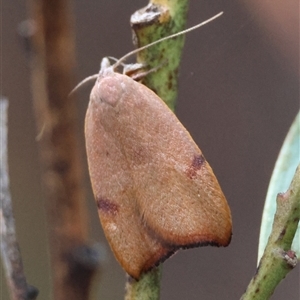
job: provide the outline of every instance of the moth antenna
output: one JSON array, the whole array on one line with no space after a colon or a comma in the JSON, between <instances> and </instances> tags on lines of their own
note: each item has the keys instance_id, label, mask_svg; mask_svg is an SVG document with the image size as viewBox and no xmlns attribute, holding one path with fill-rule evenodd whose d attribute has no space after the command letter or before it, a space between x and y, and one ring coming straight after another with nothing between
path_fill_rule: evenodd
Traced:
<instances>
[{"instance_id":1,"label":"moth antenna","mask_svg":"<svg viewBox=\"0 0 300 300\"><path fill-rule=\"evenodd\" d=\"M120 59L111 56L107 56L108 59L115 61L116 64L119 60ZM120 63L120 66L121 64L124 68L125 64L124 63Z\"/></svg>"},{"instance_id":2,"label":"moth antenna","mask_svg":"<svg viewBox=\"0 0 300 300\"><path fill-rule=\"evenodd\" d=\"M40 131L37 135L35 139L36 141L40 141L44 133L46 126L46 121L44 121L41 129L40 130Z\"/></svg>"},{"instance_id":3,"label":"moth antenna","mask_svg":"<svg viewBox=\"0 0 300 300\"><path fill-rule=\"evenodd\" d=\"M144 46L129 52L118 60L113 66L114 69L123 63L121 62L123 61L132 55L133 55L152 46L169 39L185 34L196 29L205 25L210 22L219 17L224 13L222 12L221 12L216 15L210 18L205 21L198 24L189 28L179 32L160 39Z\"/></svg>"},{"instance_id":4,"label":"moth antenna","mask_svg":"<svg viewBox=\"0 0 300 300\"><path fill-rule=\"evenodd\" d=\"M114 65L112 65L113 69L117 68L120 65L124 65L123 62L125 60L132 55L133 55L152 46L169 39L185 34L196 29L205 25L210 22L219 17L224 13L222 12L221 12L210 18L205 21L198 24L189 28L179 32L160 39L144 46L134 50L128 53L119 59L118 60L112 57L108 57L111 59L116 61ZM97 79L99 75L99 73L98 73L88 77L83 80L72 89L68 96L72 96L76 91L87 83L89 82Z\"/></svg>"},{"instance_id":5,"label":"moth antenna","mask_svg":"<svg viewBox=\"0 0 300 300\"><path fill-rule=\"evenodd\" d=\"M68 97L70 97L79 89L86 84L91 81L93 81L97 79L99 75L99 73L92 75L87 77L77 84L72 90L69 94Z\"/></svg>"}]
</instances>

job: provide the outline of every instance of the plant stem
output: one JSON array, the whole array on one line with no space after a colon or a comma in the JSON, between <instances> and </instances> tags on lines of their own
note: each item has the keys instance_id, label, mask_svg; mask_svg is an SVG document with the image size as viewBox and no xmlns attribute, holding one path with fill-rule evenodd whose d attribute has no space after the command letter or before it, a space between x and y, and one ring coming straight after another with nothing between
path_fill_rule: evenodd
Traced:
<instances>
[{"instance_id":1,"label":"plant stem","mask_svg":"<svg viewBox=\"0 0 300 300\"><path fill-rule=\"evenodd\" d=\"M178 82L178 70L181 58L181 55L184 43L184 35L163 42L142 51L137 54L137 61L145 65L148 70L159 68L156 72L149 73L143 80L143 84L151 89L161 98L166 102L170 109L174 111L177 96ZM136 36L136 46L141 47L161 38L178 32L184 29L186 23L188 4L188 0L173 0L169 1L161 0L152 0L147 7L147 12L144 8L131 16L131 24Z\"/></svg>"},{"instance_id":2,"label":"plant stem","mask_svg":"<svg viewBox=\"0 0 300 300\"><path fill-rule=\"evenodd\" d=\"M289 188L287 192L278 194L277 199L277 209L275 215L271 234L255 275L250 282L246 291L241 300L247 300L251 299L264 300L269 299L276 287L280 282L297 264L297 258L295 252L290 249L295 235L300 217L300 165L299 165Z\"/></svg>"},{"instance_id":3,"label":"plant stem","mask_svg":"<svg viewBox=\"0 0 300 300\"><path fill-rule=\"evenodd\" d=\"M1 257L3 262L3 266L6 274L7 286L12 300L27 300L36 299L38 292L36 288L27 284L26 278L23 269L22 259L16 234L15 223L9 186L9 177L7 157L7 116L8 100L0 98L0 103L0 223Z\"/></svg>"},{"instance_id":4,"label":"plant stem","mask_svg":"<svg viewBox=\"0 0 300 300\"><path fill-rule=\"evenodd\" d=\"M43 182L45 186L52 271L54 299L58 300L73 299L71 300L88 299L91 280L97 268L97 263L93 256L94 252L88 245L88 225L86 213L86 208L84 204L85 198L82 184L80 158L77 137L75 99L67 96L73 86L75 60L74 47L74 39L72 31L72 23L71 2L67 0L50 1L46 0L31 0L30 5L31 13L36 25L36 33L33 37L33 51L31 56L32 74L32 88L36 117L39 130L40 157L43 167Z\"/></svg>"},{"instance_id":5,"label":"plant stem","mask_svg":"<svg viewBox=\"0 0 300 300\"><path fill-rule=\"evenodd\" d=\"M145 274L141 277L139 281L134 280L129 276L127 276L127 281L125 290L126 290L125 300L131 300L135 299L142 300L154 300L159 299L160 289L160 284L162 272L162 265L153 269L149 272Z\"/></svg>"},{"instance_id":6,"label":"plant stem","mask_svg":"<svg viewBox=\"0 0 300 300\"><path fill-rule=\"evenodd\" d=\"M177 83L178 71L184 40L184 36L180 36L173 39L160 43L157 45L139 52L137 58L137 62L144 64L148 70L162 66L155 72L149 73L143 81L146 86L151 89L166 102L170 109L174 111L177 94ZM183 30L186 22L188 5L188 0L154 0L149 2L146 13L145 8L132 15L131 20L132 27L136 35L136 47L141 47L161 38ZM160 291L160 282L162 270L161 264L158 268L155 268L143 275L139 281L129 280L126 285L126 300L155 300L159 299ZM151 22L148 18L151 17Z\"/></svg>"},{"instance_id":7,"label":"plant stem","mask_svg":"<svg viewBox=\"0 0 300 300\"><path fill-rule=\"evenodd\" d=\"M299 162L300 129L300 113L299 111L291 126L282 146L275 165L269 185L267 195L265 201L261 224L258 254L258 263L262 256L272 229L272 224L276 209L276 195L280 192L287 190L294 175L295 169ZM295 251L298 257L300 257L300 228L299 225L292 247Z\"/></svg>"}]
</instances>

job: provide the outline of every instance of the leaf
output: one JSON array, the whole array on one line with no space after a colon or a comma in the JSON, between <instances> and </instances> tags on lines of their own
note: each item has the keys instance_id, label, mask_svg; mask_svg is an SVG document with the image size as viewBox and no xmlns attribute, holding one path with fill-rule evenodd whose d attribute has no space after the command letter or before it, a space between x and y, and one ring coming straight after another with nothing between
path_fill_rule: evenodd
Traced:
<instances>
[{"instance_id":1,"label":"leaf","mask_svg":"<svg viewBox=\"0 0 300 300\"><path fill-rule=\"evenodd\" d=\"M259 242L258 255L258 264L262 256L270 234L271 232L274 216L276 209L276 198L278 193L286 192L294 175L300 159L300 112L299 112L292 124L281 149L273 171L269 186L263 211ZM292 246L292 250L296 252L298 259L300 256L300 224L298 227Z\"/></svg>"}]
</instances>

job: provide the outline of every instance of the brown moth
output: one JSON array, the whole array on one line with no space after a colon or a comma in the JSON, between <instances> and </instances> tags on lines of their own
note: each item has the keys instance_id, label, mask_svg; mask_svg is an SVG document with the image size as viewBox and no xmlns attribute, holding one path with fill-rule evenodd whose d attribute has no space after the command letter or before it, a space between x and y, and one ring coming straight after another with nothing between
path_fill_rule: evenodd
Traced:
<instances>
[{"instance_id":1,"label":"brown moth","mask_svg":"<svg viewBox=\"0 0 300 300\"><path fill-rule=\"evenodd\" d=\"M114 72L118 62L110 66L108 59L104 58L101 65L101 69L91 94L85 121L85 133L89 172L100 219L106 236L116 258L127 273L136 279L181 248L187 248L207 245L226 246L230 243L232 226L230 210L215 175L202 153L189 134L174 114L156 94L145 86L135 81L128 76Z\"/></svg>"}]
</instances>

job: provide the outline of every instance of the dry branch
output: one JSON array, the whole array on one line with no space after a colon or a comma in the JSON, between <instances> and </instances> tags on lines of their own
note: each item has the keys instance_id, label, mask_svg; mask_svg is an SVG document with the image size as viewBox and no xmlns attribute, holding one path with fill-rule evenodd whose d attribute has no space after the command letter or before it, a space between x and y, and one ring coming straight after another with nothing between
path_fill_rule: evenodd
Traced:
<instances>
[{"instance_id":1,"label":"dry branch","mask_svg":"<svg viewBox=\"0 0 300 300\"><path fill-rule=\"evenodd\" d=\"M12 300L28 300L37 298L38 290L34 287L28 285L26 279L23 269L23 265L20 251L16 236L15 221L13 214L12 202L9 187L9 179L7 155L7 115L8 101L5 99L0 99L0 227L1 249L1 257L5 271L7 284L9 291Z\"/></svg>"},{"instance_id":2,"label":"dry branch","mask_svg":"<svg viewBox=\"0 0 300 300\"><path fill-rule=\"evenodd\" d=\"M32 90L36 115L39 131L40 155L43 168L43 182L45 186L50 239L50 247L51 263L53 270L53 291L55 299L88 299L91 280L97 266L93 250L87 245L88 231L84 192L82 186L81 169L76 131L76 112L74 99L67 97L74 85L73 81L75 60L74 49L74 40L72 30L72 17L70 1L66 0L52 1L46 0L30 1L31 15L35 22L37 31L33 37L33 51L31 56L32 74Z\"/></svg>"}]
</instances>

